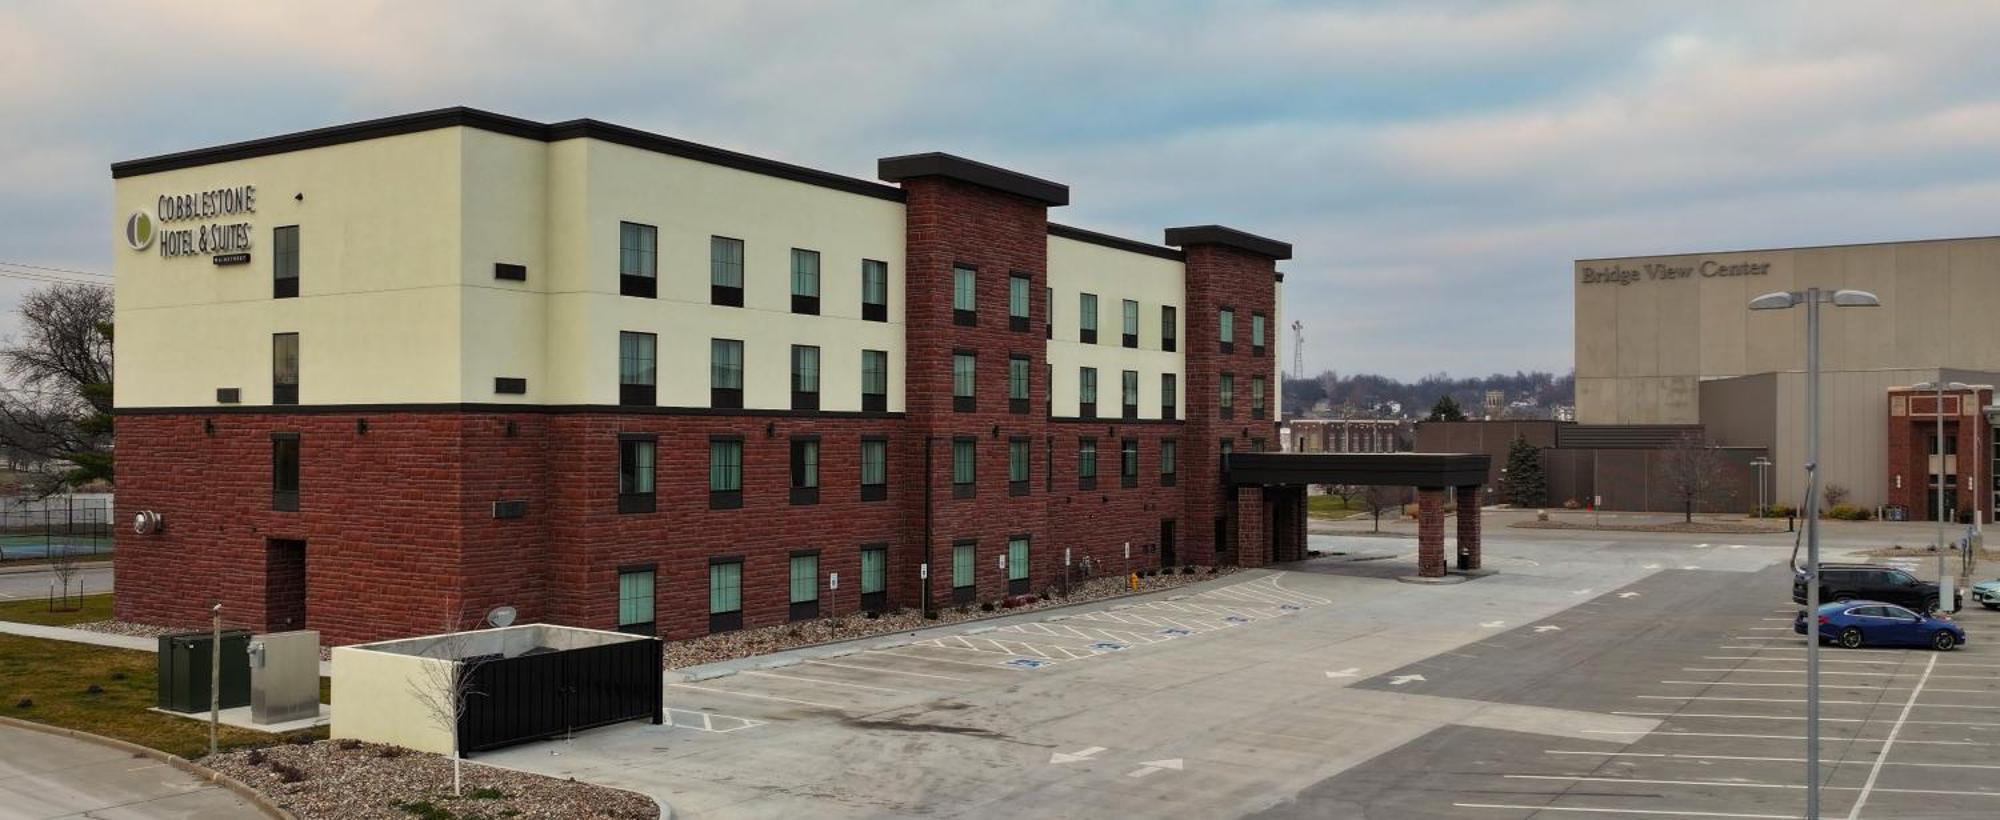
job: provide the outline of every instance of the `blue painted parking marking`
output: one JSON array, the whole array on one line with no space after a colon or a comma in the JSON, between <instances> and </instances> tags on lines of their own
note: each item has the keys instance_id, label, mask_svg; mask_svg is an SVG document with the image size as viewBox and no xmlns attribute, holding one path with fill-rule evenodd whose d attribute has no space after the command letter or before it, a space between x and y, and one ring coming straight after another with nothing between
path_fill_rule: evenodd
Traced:
<instances>
[{"instance_id":1,"label":"blue painted parking marking","mask_svg":"<svg viewBox=\"0 0 2000 820\"><path fill-rule=\"evenodd\" d=\"M1223 620L1229 623L1240 624L1249 623L1249 619L1241 616L1234 615L1224 616Z\"/></svg>"},{"instance_id":2,"label":"blue painted parking marking","mask_svg":"<svg viewBox=\"0 0 2000 820\"><path fill-rule=\"evenodd\" d=\"M1280 604L1279 609L1283 611L1298 611L1303 608L1294 604Z\"/></svg>"},{"instance_id":3,"label":"blue painted parking marking","mask_svg":"<svg viewBox=\"0 0 2000 820\"><path fill-rule=\"evenodd\" d=\"M1128 648L1128 644L1108 641L1101 641L1090 644L1090 648L1095 651L1104 652L1122 651Z\"/></svg>"},{"instance_id":4,"label":"blue painted parking marking","mask_svg":"<svg viewBox=\"0 0 2000 820\"><path fill-rule=\"evenodd\" d=\"M1193 634L1192 630L1178 627L1169 627L1158 630L1157 634L1171 636L1185 636Z\"/></svg>"},{"instance_id":5,"label":"blue painted parking marking","mask_svg":"<svg viewBox=\"0 0 2000 820\"><path fill-rule=\"evenodd\" d=\"M1048 664L1048 661L1039 659L1023 657L1016 657L1003 662L1003 665L1023 669L1038 669Z\"/></svg>"}]
</instances>

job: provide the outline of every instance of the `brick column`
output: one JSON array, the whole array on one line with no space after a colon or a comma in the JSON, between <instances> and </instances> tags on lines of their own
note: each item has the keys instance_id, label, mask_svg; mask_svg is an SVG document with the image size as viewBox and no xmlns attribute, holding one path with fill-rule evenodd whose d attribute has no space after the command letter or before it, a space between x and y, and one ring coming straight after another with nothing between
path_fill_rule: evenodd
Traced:
<instances>
[{"instance_id":1,"label":"brick column","mask_svg":"<svg viewBox=\"0 0 2000 820\"><path fill-rule=\"evenodd\" d=\"M1480 485L1464 485L1456 488L1457 506L1457 557L1459 570L1475 570L1481 567L1481 507L1479 503L1482 489Z\"/></svg>"},{"instance_id":2,"label":"brick column","mask_svg":"<svg viewBox=\"0 0 2000 820\"><path fill-rule=\"evenodd\" d=\"M1421 487L1417 492L1419 536L1419 575L1423 577L1442 577L1447 573L1443 547L1444 535L1444 489L1440 487Z\"/></svg>"}]
</instances>

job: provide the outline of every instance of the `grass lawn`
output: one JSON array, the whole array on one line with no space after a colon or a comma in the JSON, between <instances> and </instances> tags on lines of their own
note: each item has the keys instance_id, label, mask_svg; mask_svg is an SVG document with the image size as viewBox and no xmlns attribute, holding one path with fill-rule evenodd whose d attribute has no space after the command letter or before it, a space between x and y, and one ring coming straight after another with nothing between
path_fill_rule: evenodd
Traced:
<instances>
[{"instance_id":1,"label":"grass lawn","mask_svg":"<svg viewBox=\"0 0 2000 820\"><path fill-rule=\"evenodd\" d=\"M147 711L156 704L156 659L153 653L0 634L0 715L95 733L165 751L192 759L207 753L207 727L204 722ZM279 743L288 737L223 726L218 736L223 749ZM309 733L316 738L327 738L327 729L323 726Z\"/></svg>"},{"instance_id":2,"label":"grass lawn","mask_svg":"<svg viewBox=\"0 0 2000 820\"><path fill-rule=\"evenodd\" d=\"M1353 513L1369 511L1364 499L1356 497L1345 503L1339 497L1331 495L1307 496L1308 516L1341 518Z\"/></svg>"},{"instance_id":3,"label":"grass lawn","mask_svg":"<svg viewBox=\"0 0 2000 820\"><path fill-rule=\"evenodd\" d=\"M18 557L0 557L0 567L31 565L46 565L51 560L44 554L31 554ZM75 556L78 563L83 564L87 563L110 562L116 557L107 544L104 551L95 553L79 554Z\"/></svg>"},{"instance_id":4,"label":"grass lawn","mask_svg":"<svg viewBox=\"0 0 2000 820\"><path fill-rule=\"evenodd\" d=\"M47 598L19 600L0 601L0 621L6 621L51 626L66 626L72 624L106 620L113 617L112 611L113 595L106 593L78 597L73 595L69 601L73 607L80 601L80 608L74 611L50 611L50 602Z\"/></svg>"}]
</instances>

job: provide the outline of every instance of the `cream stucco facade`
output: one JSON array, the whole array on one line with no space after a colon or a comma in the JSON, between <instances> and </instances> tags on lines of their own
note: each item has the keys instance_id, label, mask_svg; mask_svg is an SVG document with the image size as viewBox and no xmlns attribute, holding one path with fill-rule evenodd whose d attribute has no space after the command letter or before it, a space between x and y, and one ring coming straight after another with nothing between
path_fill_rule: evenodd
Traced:
<instances>
[{"instance_id":1,"label":"cream stucco facade","mask_svg":"<svg viewBox=\"0 0 2000 820\"><path fill-rule=\"evenodd\" d=\"M1095 367L1098 374L1097 412L1109 418L1119 413L1123 371L1139 372L1139 419L1160 419L1162 408L1162 373L1176 376L1175 418L1185 418L1184 341L1171 352L1162 349L1163 306L1175 307L1175 339L1185 340L1185 265L1181 261L1141 255L1052 235L1048 250L1053 336L1046 349L1053 378L1051 382L1053 416L1072 417L1079 415L1080 368ZM1097 343L1081 343L1081 295L1086 292L1097 296ZM1123 301L1138 302L1138 348L1122 347Z\"/></svg>"},{"instance_id":2,"label":"cream stucco facade","mask_svg":"<svg viewBox=\"0 0 2000 820\"><path fill-rule=\"evenodd\" d=\"M1881 308L1823 309L1821 330L1823 482L1848 486L1853 504L1885 503L1887 424L1884 396L1889 388L1937 378L1975 380L2000 368L2000 324L1991 319L2000 309L2000 238L1970 238L1803 248L1580 260L1574 263L1577 421L1582 424L1705 424L1720 444L1771 447L1776 498L1795 502L1804 488L1804 310L1750 312L1747 302L1761 293L1809 288L1869 290L1881 299ZM1742 380L1764 374L1771 378L1748 390Z\"/></svg>"}]
</instances>

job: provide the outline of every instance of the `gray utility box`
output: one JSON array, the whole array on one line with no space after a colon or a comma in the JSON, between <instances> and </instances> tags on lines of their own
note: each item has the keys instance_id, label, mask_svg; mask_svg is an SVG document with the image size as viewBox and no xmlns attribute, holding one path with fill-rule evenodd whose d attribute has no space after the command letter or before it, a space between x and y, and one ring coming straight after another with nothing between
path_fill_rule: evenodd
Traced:
<instances>
[{"instance_id":1,"label":"gray utility box","mask_svg":"<svg viewBox=\"0 0 2000 820\"><path fill-rule=\"evenodd\" d=\"M318 631L302 630L258 635L249 645L252 721L260 725L318 717L320 704L319 635Z\"/></svg>"},{"instance_id":2,"label":"gray utility box","mask_svg":"<svg viewBox=\"0 0 2000 820\"><path fill-rule=\"evenodd\" d=\"M158 709L188 713L206 711L210 708L211 651L214 643L213 632L203 631L159 636L158 642ZM250 682L247 649L251 634L245 630L224 630L221 635L221 671L220 704L223 709L250 705Z\"/></svg>"}]
</instances>

